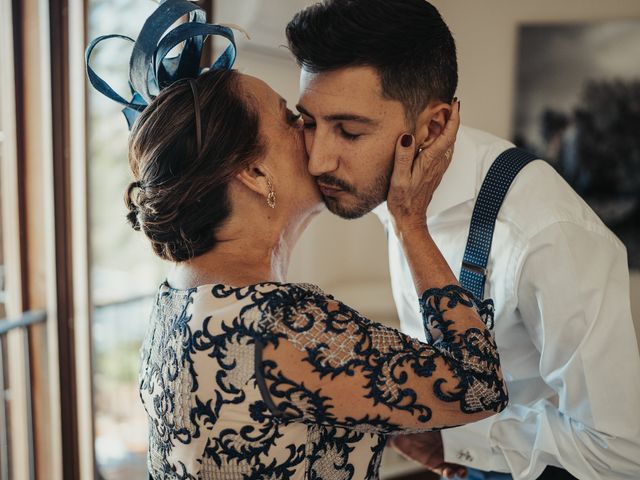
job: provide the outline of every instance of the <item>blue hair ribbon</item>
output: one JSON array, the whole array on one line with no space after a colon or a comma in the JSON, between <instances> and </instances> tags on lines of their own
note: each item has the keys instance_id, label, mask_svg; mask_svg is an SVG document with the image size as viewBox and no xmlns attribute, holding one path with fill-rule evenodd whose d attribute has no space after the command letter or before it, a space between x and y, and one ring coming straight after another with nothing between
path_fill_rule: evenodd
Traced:
<instances>
[{"instance_id":1,"label":"blue hair ribbon","mask_svg":"<svg viewBox=\"0 0 640 480\"><path fill-rule=\"evenodd\" d=\"M209 68L214 69L229 69L234 65L236 54L236 46L233 32L229 27L206 23L206 12L192 2L185 0L165 0L146 20L136 41L127 36L116 34L103 35L90 42L85 53L85 60L88 79L95 89L112 100L124 106L123 113L130 129L138 116L163 89L179 80L196 78L203 71L200 67L204 43L209 36L220 36L229 41L229 45ZM120 95L93 70L90 61L94 48L102 41L116 38L134 43L129 65L129 85L132 95L131 100L127 100ZM184 42L183 48L176 57L166 57L176 46ZM187 21L169 29L187 14Z\"/></svg>"}]
</instances>

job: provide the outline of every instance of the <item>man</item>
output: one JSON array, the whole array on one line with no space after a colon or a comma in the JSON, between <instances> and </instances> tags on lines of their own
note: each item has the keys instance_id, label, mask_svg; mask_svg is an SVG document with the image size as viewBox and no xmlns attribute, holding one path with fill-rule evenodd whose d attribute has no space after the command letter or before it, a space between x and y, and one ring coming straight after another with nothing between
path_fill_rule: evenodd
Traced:
<instances>
[{"instance_id":1,"label":"man","mask_svg":"<svg viewBox=\"0 0 640 480\"><path fill-rule=\"evenodd\" d=\"M394 446L442 475L463 471L459 464L468 465L473 478L640 479L640 358L630 311L626 249L546 162L534 161L522 170L512 185L498 214L484 295L494 299L496 311L495 334L510 392L510 405L504 412L486 420L446 431L396 438ZM357 218L375 209L385 226L389 220L384 202L392 169L395 140L405 131L413 132L418 146L426 147L440 135L448 118L457 84L456 44L436 8L422 0L328 0L298 13L287 27L288 45L302 67L299 109L304 119L310 172L315 175L329 210L345 218ZM452 161L428 209L428 227L454 272L460 272L472 211L484 177L495 158L513 144L483 132L463 127L459 133ZM393 293L404 332L424 339L410 272L392 228L387 228Z\"/></svg>"}]
</instances>

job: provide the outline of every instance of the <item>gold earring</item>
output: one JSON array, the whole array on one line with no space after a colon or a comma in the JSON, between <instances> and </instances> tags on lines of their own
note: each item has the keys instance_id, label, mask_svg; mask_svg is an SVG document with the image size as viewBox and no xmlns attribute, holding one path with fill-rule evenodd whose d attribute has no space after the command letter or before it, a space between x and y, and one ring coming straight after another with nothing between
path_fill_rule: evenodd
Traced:
<instances>
[{"instance_id":1,"label":"gold earring","mask_svg":"<svg viewBox=\"0 0 640 480\"><path fill-rule=\"evenodd\" d=\"M274 190L273 185L270 179L267 179L267 183L269 190L269 192L267 198L267 204L270 208L275 209L276 205L276 195Z\"/></svg>"}]
</instances>

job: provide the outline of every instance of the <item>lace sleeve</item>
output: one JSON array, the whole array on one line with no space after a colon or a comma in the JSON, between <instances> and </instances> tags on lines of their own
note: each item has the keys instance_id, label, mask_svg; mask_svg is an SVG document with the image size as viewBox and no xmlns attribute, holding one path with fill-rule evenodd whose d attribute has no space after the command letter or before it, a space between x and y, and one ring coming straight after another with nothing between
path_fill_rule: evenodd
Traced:
<instances>
[{"instance_id":1,"label":"lace sleeve","mask_svg":"<svg viewBox=\"0 0 640 480\"><path fill-rule=\"evenodd\" d=\"M289 299L270 306L263 322L263 342L256 373L265 401L274 414L288 420L339 426L380 433L407 432L438 429L479 420L504 409L507 403L507 392L501 374L497 349L489 329L480 319L490 320L492 316L491 302L480 303L461 287L451 286L444 289L426 291L420 299L427 335L430 329L439 333L432 343L423 343L396 330L370 321L354 310L328 296L294 292Z\"/></svg>"}]
</instances>

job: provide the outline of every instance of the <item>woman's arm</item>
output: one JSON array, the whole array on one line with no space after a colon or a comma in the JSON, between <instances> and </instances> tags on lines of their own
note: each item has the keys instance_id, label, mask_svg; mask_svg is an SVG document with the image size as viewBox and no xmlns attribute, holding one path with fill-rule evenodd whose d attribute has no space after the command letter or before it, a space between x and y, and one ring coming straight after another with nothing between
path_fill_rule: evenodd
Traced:
<instances>
[{"instance_id":1,"label":"woman's arm","mask_svg":"<svg viewBox=\"0 0 640 480\"><path fill-rule=\"evenodd\" d=\"M460 123L459 102L455 102L451 109L450 116L441 134L426 148L417 155L414 137L406 134L399 138L396 144L395 160L387 200L387 204L392 226L400 241L411 270L418 296L426 289L453 284L457 284L457 280L429 234L426 219L427 208L451 161L455 142Z\"/></svg>"},{"instance_id":2,"label":"woman's arm","mask_svg":"<svg viewBox=\"0 0 640 480\"><path fill-rule=\"evenodd\" d=\"M441 134L427 147L416 156L415 142L412 136L403 136L397 141L394 166L387 201L392 226L400 242L412 274L416 291L419 296L428 289L460 284L433 240L428 230L426 219L427 208L439 184L451 161L455 142L460 123L459 102L454 102L447 122ZM470 314L456 320L456 328L461 330L474 327L483 328L480 320L476 315ZM438 332L428 325L433 335L438 336ZM411 139L410 145L404 141Z\"/></svg>"},{"instance_id":3,"label":"woman's arm","mask_svg":"<svg viewBox=\"0 0 640 480\"><path fill-rule=\"evenodd\" d=\"M265 312L262 336L264 342L259 350L257 377L266 404L274 415L292 421L343 427L378 433L409 432L438 429L477 421L503 409L507 402L506 390L500 373L498 354L490 332L479 317L491 317L490 304L480 305L465 291L456 285L426 291L420 301L425 321L433 323L440 333L440 339L432 345L411 338L394 329L372 322L333 298L294 288L287 302L270 305ZM468 317L478 318L481 327L458 328L459 324Z\"/></svg>"}]
</instances>

